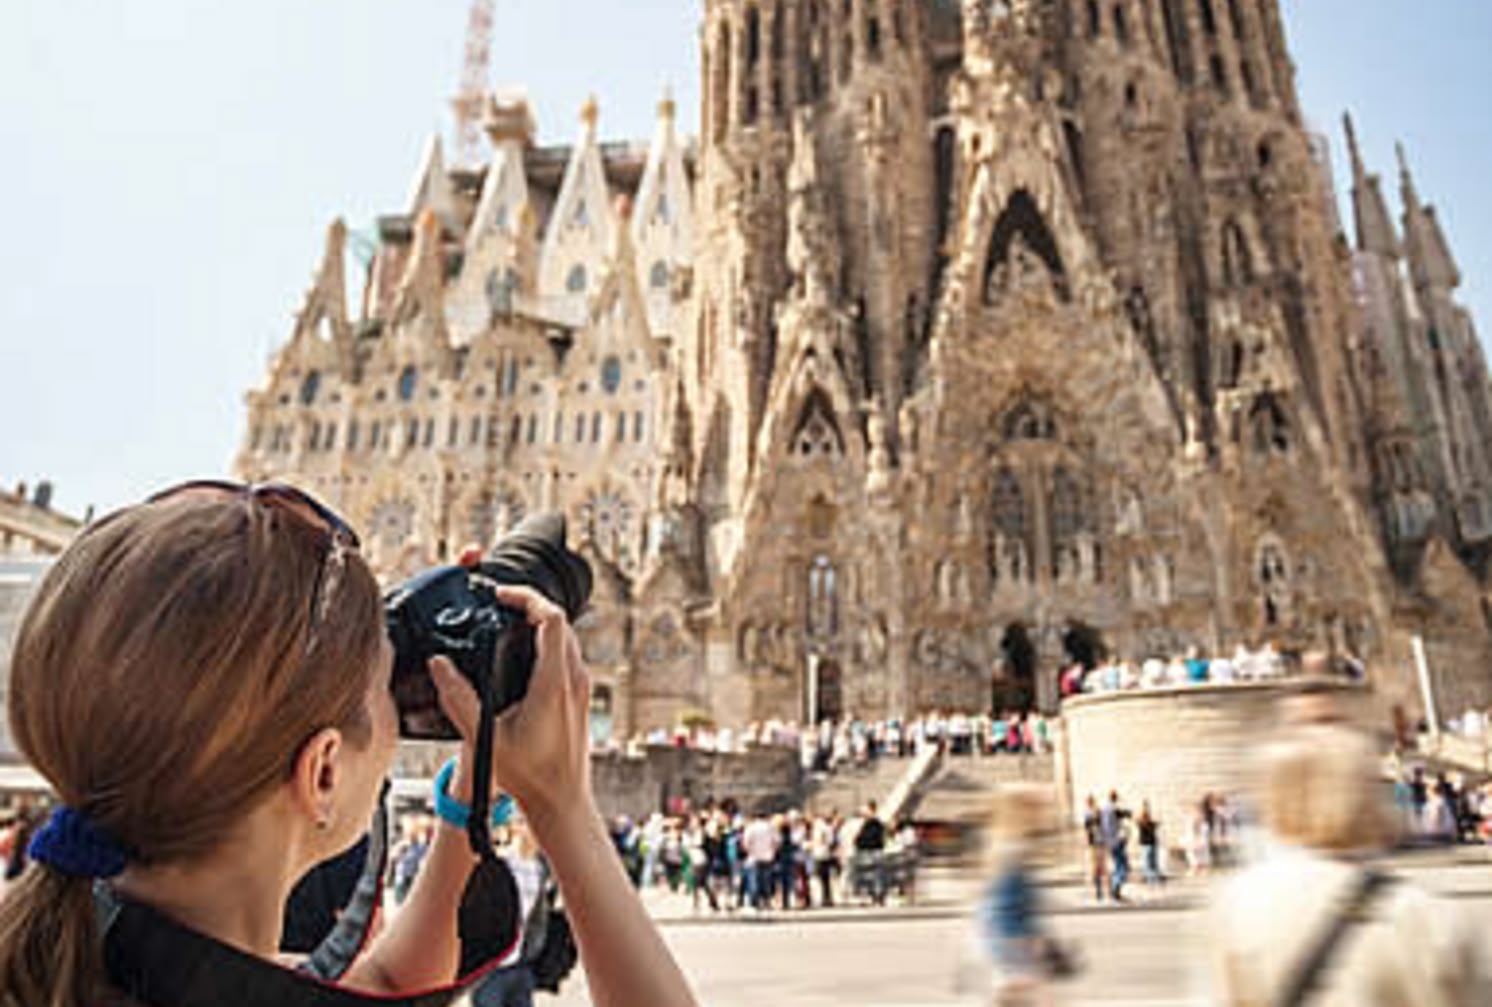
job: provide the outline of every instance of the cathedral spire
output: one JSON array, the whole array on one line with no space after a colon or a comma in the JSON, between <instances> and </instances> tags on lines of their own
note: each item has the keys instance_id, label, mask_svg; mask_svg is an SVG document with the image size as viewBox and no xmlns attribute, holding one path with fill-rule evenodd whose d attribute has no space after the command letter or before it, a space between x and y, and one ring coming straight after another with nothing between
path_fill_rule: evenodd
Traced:
<instances>
[{"instance_id":1,"label":"cathedral spire","mask_svg":"<svg viewBox=\"0 0 1492 1007\"><path fill-rule=\"evenodd\" d=\"M1421 202L1403 144L1399 143L1396 147L1401 176L1401 193L1404 206L1404 228L1406 249L1411 270L1417 285L1452 290L1460 285L1461 278L1459 270L1434 208Z\"/></svg>"},{"instance_id":2,"label":"cathedral spire","mask_svg":"<svg viewBox=\"0 0 1492 1007\"><path fill-rule=\"evenodd\" d=\"M434 212L444 226L454 229L458 218L455 197L446 169L442 144L438 134L432 134L426 145L419 168L409 194L406 211L410 218L418 219L422 212L428 209Z\"/></svg>"},{"instance_id":3,"label":"cathedral spire","mask_svg":"<svg viewBox=\"0 0 1492 1007\"><path fill-rule=\"evenodd\" d=\"M636 248L638 279L646 293L650 324L654 333L671 331L674 325L673 289L676 271L693 261L691 236L693 232L692 201L684 148L676 130L676 106L670 92L666 91L659 104L656 130L637 192L630 228Z\"/></svg>"},{"instance_id":4,"label":"cathedral spire","mask_svg":"<svg viewBox=\"0 0 1492 1007\"><path fill-rule=\"evenodd\" d=\"M442 226L435 211L427 206L416 219L414 239L408 265L401 282L395 312L397 321L406 321L420 314L427 313L436 318L440 316L443 303L444 285L444 256L442 246Z\"/></svg>"},{"instance_id":5,"label":"cathedral spire","mask_svg":"<svg viewBox=\"0 0 1492 1007\"><path fill-rule=\"evenodd\" d=\"M342 218L338 217L328 226L322 262L318 271L315 294L320 307L337 326L347 322L345 262L347 235L347 226Z\"/></svg>"},{"instance_id":6,"label":"cathedral spire","mask_svg":"<svg viewBox=\"0 0 1492 1007\"><path fill-rule=\"evenodd\" d=\"M547 299L557 299L571 316L578 318L589 300L592 284L591 274L604 262L614 243L615 220L597 130L599 106L592 96L581 109L581 135L572 151L559 192L550 215L541 257L539 293Z\"/></svg>"},{"instance_id":7,"label":"cathedral spire","mask_svg":"<svg viewBox=\"0 0 1492 1007\"><path fill-rule=\"evenodd\" d=\"M1361 153L1353 120L1349 112L1344 117L1344 126L1351 159L1353 178L1352 192L1357 243L1360 250L1379 254L1392 259L1400 255L1400 246L1382 190L1379 177L1368 172Z\"/></svg>"}]
</instances>

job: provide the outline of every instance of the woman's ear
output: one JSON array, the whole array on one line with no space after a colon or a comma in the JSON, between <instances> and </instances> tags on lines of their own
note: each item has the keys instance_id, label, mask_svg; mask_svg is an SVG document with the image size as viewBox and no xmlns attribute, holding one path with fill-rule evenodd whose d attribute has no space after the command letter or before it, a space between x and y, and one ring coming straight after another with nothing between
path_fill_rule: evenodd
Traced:
<instances>
[{"instance_id":1,"label":"woman's ear","mask_svg":"<svg viewBox=\"0 0 1492 1007\"><path fill-rule=\"evenodd\" d=\"M335 805L334 796L341 770L339 759L343 740L341 732L334 728L324 728L307 741L296 757L291 784L293 802L319 830L331 826Z\"/></svg>"}]
</instances>

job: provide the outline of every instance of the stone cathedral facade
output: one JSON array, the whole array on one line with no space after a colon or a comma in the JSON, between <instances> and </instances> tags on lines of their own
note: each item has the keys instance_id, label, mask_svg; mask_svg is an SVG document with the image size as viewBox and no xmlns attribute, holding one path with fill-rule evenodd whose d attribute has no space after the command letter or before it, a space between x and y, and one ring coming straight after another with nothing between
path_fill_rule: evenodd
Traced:
<instances>
[{"instance_id":1,"label":"stone cathedral facade","mask_svg":"<svg viewBox=\"0 0 1492 1007\"><path fill-rule=\"evenodd\" d=\"M402 212L379 219L377 241L357 240L367 270L361 305L347 305L348 230L333 223L321 269L262 388L250 393L241 474L297 479L364 528L371 559L390 578L493 540L525 512L561 509L601 576L582 634L600 686L598 716L624 734L703 714L724 723L1053 701L1058 666L1108 653L1135 658L1274 641L1284 648L1324 647L1365 657L1382 701L1418 705L1409 639L1424 636L1442 709L1492 701L1488 544L1492 539L1492 385L1444 232L1405 170L1399 223L1353 146L1354 245L1344 236L1321 143L1304 129L1277 0L705 0L699 138L686 141L666 100L651 144L601 144L592 102L571 148L539 147L523 100L489 101L490 164L450 169L432 140Z\"/></svg>"}]
</instances>

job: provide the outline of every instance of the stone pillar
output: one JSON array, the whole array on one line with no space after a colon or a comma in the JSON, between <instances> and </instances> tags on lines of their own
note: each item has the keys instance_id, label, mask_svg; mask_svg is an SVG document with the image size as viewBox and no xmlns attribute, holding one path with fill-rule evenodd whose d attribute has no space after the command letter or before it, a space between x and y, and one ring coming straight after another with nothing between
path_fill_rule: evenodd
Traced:
<instances>
[{"instance_id":1,"label":"stone pillar","mask_svg":"<svg viewBox=\"0 0 1492 1007\"><path fill-rule=\"evenodd\" d=\"M799 70L803 57L799 52L803 42L800 23L804 16L797 3L779 4L775 16L783 21L781 32L784 44L780 56L773 56L777 60L782 89L784 122L790 122L794 108L798 105L800 92Z\"/></svg>"},{"instance_id":2,"label":"stone pillar","mask_svg":"<svg viewBox=\"0 0 1492 1007\"><path fill-rule=\"evenodd\" d=\"M729 87L728 120L727 134L733 133L742 121L746 82L745 56L746 52L745 25L729 18L726 22L729 29L727 37L728 47L728 62L726 72Z\"/></svg>"}]
</instances>

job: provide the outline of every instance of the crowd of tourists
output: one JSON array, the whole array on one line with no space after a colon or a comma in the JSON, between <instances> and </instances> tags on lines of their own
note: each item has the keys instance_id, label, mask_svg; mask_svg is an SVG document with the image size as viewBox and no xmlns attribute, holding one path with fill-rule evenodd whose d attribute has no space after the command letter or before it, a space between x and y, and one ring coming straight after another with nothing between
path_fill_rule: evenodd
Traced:
<instances>
[{"instance_id":1,"label":"crowd of tourists","mask_svg":"<svg viewBox=\"0 0 1492 1007\"><path fill-rule=\"evenodd\" d=\"M1134 872L1132 849L1139 850L1141 879L1148 886L1163 886L1172 875L1172 857L1179 857L1188 877L1205 876L1214 870L1238 864L1243 819L1236 804L1221 794L1207 793L1199 800L1175 836L1153 814L1150 803L1144 800L1138 813L1124 803L1117 792L1111 791L1103 803L1091 794L1086 800L1082 823L1088 854L1088 877L1097 901L1125 902L1124 890Z\"/></svg>"},{"instance_id":2,"label":"crowd of tourists","mask_svg":"<svg viewBox=\"0 0 1492 1007\"><path fill-rule=\"evenodd\" d=\"M670 816L655 814L640 822L623 817L611 821L612 841L634 885L641 890L663 889L689 897L695 911L727 912L828 908L848 902L884 904L892 894L907 902L914 901L918 843L916 830L907 822L883 822L873 801L854 817L845 818L836 811L814 815L796 809L778 815L746 814L729 799L703 809Z\"/></svg>"},{"instance_id":3,"label":"crowd of tourists","mask_svg":"<svg viewBox=\"0 0 1492 1007\"><path fill-rule=\"evenodd\" d=\"M799 750L805 770L828 773L845 766L862 765L884 758L908 758L935 747L953 755L1040 754L1052 751L1054 727L1043 714L1012 710L994 713L932 712L909 718L864 719L852 716L806 727L794 721L771 720L751 723L740 729L702 725L657 728L634 736L624 747L628 755L641 755L650 747L674 747L700 751L739 753L766 746ZM603 750L616 747L611 742L600 746Z\"/></svg>"},{"instance_id":4,"label":"crowd of tourists","mask_svg":"<svg viewBox=\"0 0 1492 1007\"><path fill-rule=\"evenodd\" d=\"M1269 643L1254 651L1240 644L1230 656L1206 657L1195 651L1168 659L1152 657L1139 662L1109 657L1091 668L1074 663L1063 671L1059 679L1059 691L1063 698L1084 694L1183 687L1191 685L1224 684L1273 681L1297 675L1303 669L1300 660ZM1321 667L1314 673L1335 675L1345 681L1363 681L1366 668L1359 659L1351 656L1329 659L1321 655Z\"/></svg>"},{"instance_id":5,"label":"crowd of tourists","mask_svg":"<svg viewBox=\"0 0 1492 1007\"><path fill-rule=\"evenodd\" d=\"M932 712L915 718L868 721L857 719L822 723L811 737L803 739L804 766L819 771L831 771L846 764L862 764L885 757L902 758L913 756L935 747L952 756L1045 753L1052 750L1052 726L1044 715L1011 710L997 713Z\"/></svg>"},{"instance_id":6,"label":"crowd of tourists","mask_svg":"<svg viewBox=\"0 0 1492 1007\"><path fill-rule=\"evenodd\" d=\"M1461 843L1492 842L1492 784L1480 787L1470 786L1460 774L1441 772L1431 778L1423 767L1415 766L1399 776L1394 785L1394 801L1398 824L1407 841L1415 843L1449 845Z\"/></svg>"},{"instance_id":7,"label":"crowd of tourists","mask_svg":"<svg viewBox=\"0 0 1492 1007\"><path fill-rule=\"evenodd\" d=\"M1212 795L1199 802L1194 817L1208 828L1190 831L1194 845L1205 846L1209 865L1237 867L1210 884L1206 910L1196 922L1195 941L1205 950L1197 976L1208 1002L1235 1004L1338 1004L1356 1007L1400 1007L1411 1004L1475 1007L1492 1002L1492 962L1473 916L1372 859L1391 848L1398 837L1387 811L1375 741L1337 721L1297 722L1261 751L1258 813L1239 814L1227 801ZM1039 874L1054 812L1051 796L1040 788L1013 787L999 795L988 833L987 873L956 975L958 989L979 1003L1045 1005L1058 1002L1057 985L1084 969L1082 949L1062 939L1048 911ZM1144 803L1136 815L1114 792L1103 801L1089 797L1083 819L1096 898L1123 901L1133 846L1139 847L1146 881L1164 883L1163 830ZM1432 816L1437 800L1451 808L1453 786L1412 771L1403 785L1416 822ZM1251 855L1237 857L1241 819L1247 819Z\"/></svg>"}]
</instances>

